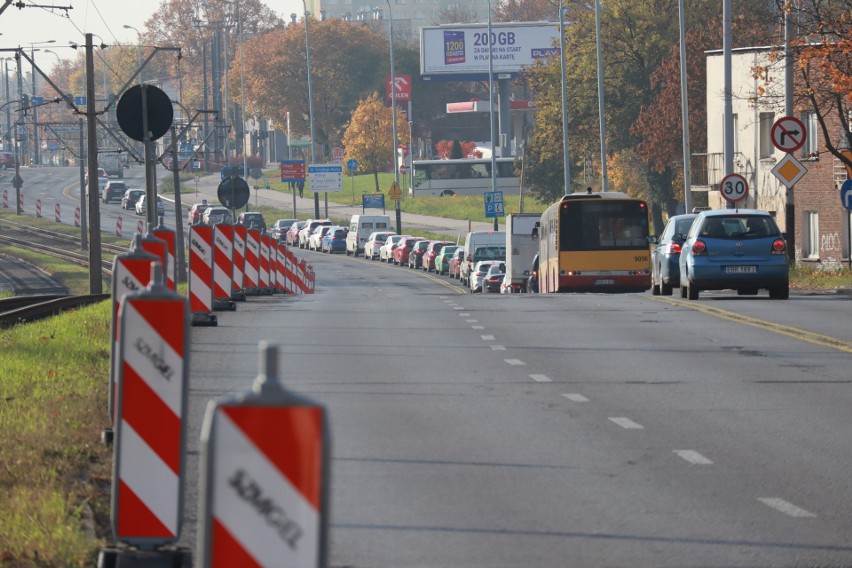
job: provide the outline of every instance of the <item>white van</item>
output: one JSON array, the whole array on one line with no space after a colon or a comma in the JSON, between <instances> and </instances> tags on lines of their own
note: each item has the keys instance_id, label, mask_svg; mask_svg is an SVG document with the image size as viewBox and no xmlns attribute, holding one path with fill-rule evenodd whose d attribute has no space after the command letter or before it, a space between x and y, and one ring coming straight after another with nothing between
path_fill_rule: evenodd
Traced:
<instances>
[{"instance_id":1,"label":"white van","mask_svg":"<svg viewBox=\"0 0 852 568\"><path fill-rule=\"evenodd\" d=\"M470 271L478 261L487 260L505 260L506 254L506 236L505 231L477 231L468 233L465 239L464 250L464 255L460 266L459 277L464 286L468 284Z\"/></svg>"},{"instance_id":2,"label":"white van","mask_svg":"<svg viewBox=\"0 0 852 568\"><path fill-rule=\"evenodd\" d=\"M351 217L349 228L349 232L346 239L346 255L352 255L356 256L365 249L364 247L371 233L383 231L391 231L391 226L390 217L386 215L360 215L356 214Z\"/></svg>"}]
</instances>

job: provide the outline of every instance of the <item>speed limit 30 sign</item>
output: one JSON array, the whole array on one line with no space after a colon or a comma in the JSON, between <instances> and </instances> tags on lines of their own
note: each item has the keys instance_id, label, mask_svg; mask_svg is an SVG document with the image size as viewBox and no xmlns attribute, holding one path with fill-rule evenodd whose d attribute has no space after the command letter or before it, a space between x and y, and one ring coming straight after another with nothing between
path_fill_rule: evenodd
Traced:
<instances>
[{"instance_id":1,"label":"speed limit 30 sign","mask_svg":"<svg viewBox=\"0 0 852 568\"><path fill-rule=\"evenodd\" d=\"M748 195L748 184L745 178L739 174L731 174L722 179L720 186L720 191L723 198L728 202L735 203L745 199Z\"/></svg>"}]
</instances>

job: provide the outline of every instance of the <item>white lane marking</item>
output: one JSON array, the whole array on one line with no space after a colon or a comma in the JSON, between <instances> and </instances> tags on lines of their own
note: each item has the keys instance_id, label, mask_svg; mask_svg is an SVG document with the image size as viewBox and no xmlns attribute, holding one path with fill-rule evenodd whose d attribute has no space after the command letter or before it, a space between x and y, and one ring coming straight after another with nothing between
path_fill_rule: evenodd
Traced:
<instances>
[{"instance_id":1,"label":"white lane marking","mask_svg":"<svg viewBox=\"0 0 852 568\"><path fill-rule=\"evenodd\" d=\"M673 450L674 453L686 461L692 464L697 465L711 465L714 463L704 456L697 452L693 450Z\"/></svg>"},{"instance_id":2,"label":"white lane marking","mask_svg":"<svg viewBox=\"0 0 852 568\"><path fill-rule=\"evenodd\" d=\"M472 329L477 330L484 330L484 326L472 326Z\"/></svg>"},{"instance_id":3,"label":"white lane marking","mask_svg":"<svg viewBox=\"0 0 852 568\"><path fill-rule=\"evenodd\" d=\"M791 517L806 518L815 518L817 515L796 506L780 498L758 498L759 501L770 507Z\"/></svg>"},{"instance_id":4,"label":"white lane marking","mask_svg":"<svg viewBox=\"0 0 852 568\"><path fill-rule=\"evenodd\" d=\"M495 337L492 335L481 335L482 340L487 341L491 341L495 340Z\"/></svg>"},{"instance_id":5,"label":"white lane marking","mask_svg":"<svg viewBox=\"0 0 852 568\"><path fill-rule=\"evenodd\" d=\"M574 393L567 393L562 395L567 399L574 402L589 402L588 398L580 394Z\"/></svg>"},{"instance_id":6,"label":"white lane marking","mask_svg":"<svg viewBox=\"0 0 852 568\"><path fill-rule=\"evenodd\" d=\"M490 345L491 349L497 351L507 350L506 349L506 347L501 345Z\"/></svg>"},{"instance_id":7,"label":"white lane marking","mask_svg":"<svg viewBox=\"0 0 852 568\"><path fill-rule=\"evenodd\" d=\"M504 360L507 364L511 365L516 366L522 366L526 365L524 362L517 359L506 359Z\"/></svg>"},{"instance_id":8,"label":"white lane marking","mask_svg":"<svg viewBox=\"0 0 852 568\"><path fill-rule=\"evenodd\" d=\"M531 374L530 376L534 381L539 382L553 382L550 378L545 375L541 374Z\"/></svg>"},{"instance_id":9,"label":"white lane marking","mask_svg":"<svg viewBox=\"0 0 852 568\"><path fill-rule=\"evenodd\" d=\"M644 429L643 426L625 417L611 417L608 419L621 427L627 429Z\"/></svg>"},{"instance_id":10,"label":"white lane marking","mask_svg":"<svg viewBox=\"0 0 852 568\"><path fill-rule=\"evenodd\" d=\"M466 322L469 323L478 323L478 320L474 319L467 319Z\"/></svg>"},{"instance_id":11,"label":"white lane marking","mask_svg":"<svg viewBox=\"0 0 852 568\"><path fill-rule=\"evenodd\" d=\"M461 306L453 306L453 309L456 310L464 310L465 308Z\"/></svg>"},{"instance_id":12,"label":"white lane marking","mask_svg":"<svg viewBox=\"0 0 852 568\"><path fill-rule=\"evenodd\" d=\"M462 317L470 317L471 314L469 313L460 313L459 315Z\"/></svg>"}]
</instances>

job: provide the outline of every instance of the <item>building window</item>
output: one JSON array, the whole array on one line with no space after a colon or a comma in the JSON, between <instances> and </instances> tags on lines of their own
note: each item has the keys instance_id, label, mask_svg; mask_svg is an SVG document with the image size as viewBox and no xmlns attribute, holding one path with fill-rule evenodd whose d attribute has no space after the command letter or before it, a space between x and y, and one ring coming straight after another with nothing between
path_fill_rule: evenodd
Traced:
<instances>
[{"instance_id":1,"label":"building window","mask_svg":"<svg viewBox=\"0 0 852 568\"><path fill-rule=\"evenodd\" d=\"M805 142L801 149L802 157L817 157L818 143L818 129L816 112L811 111L806 111L802 116L802 121L805 126L806 135Z\"/></svg>"},{"instance_id":2,"label":"building window","mask_svg":"<svg viewBox=\"0 0 852 568\"><path fill-rule=\"evenodd\" d=\"M760 159L766 159L774 157L774 146L771 137L771 129L774 122L774 113L760 113L759 121L760 137L759 135L760 147Z\"/></svg>"},{"instance_id":3,"label":"building window","mask_svg":"<svg viewBox=\"0 0 852 568\"><path fill-rule=\"evenodd\" d=\"M803 239L802 254L804 259L819 259L819 217L818 212L812 211L805 211L803 221Z\"/></svg>"}]
</instances>

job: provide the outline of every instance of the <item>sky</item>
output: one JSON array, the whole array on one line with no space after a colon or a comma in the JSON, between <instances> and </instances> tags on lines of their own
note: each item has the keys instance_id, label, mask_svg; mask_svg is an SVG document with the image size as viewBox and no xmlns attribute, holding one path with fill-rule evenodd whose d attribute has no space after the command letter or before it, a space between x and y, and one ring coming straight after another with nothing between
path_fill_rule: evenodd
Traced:
<instances>
[{"instance_id":1,"label":"sky","mask_svg":"<svg viewBox=\"0 0 852 568\"><path fill-rule=\"evenodd\" d=\"M145 21L161 6L161 0L23 0L28 7L19 9L11 5L0 15L0 48L41 47L56 53L59 58L74 58L74 51L69 47L69 43L85 43L85 33L97 34L94 40L97 44L99 35L107 45L113 42L136 43L137 35L133 29L124 29L124 25L133 26L143 33ZM289 13L303 13L302 0L261 0L280 16L289 20ZM42 67L52 68L58 58L50 54L42 55L35 52L36 62ZM73 7L69 10L39 8L34 5ZM50 46L44 42L55 40ZM7 0L0 0L1 7Z\"/></svg>"}]
</instances>

